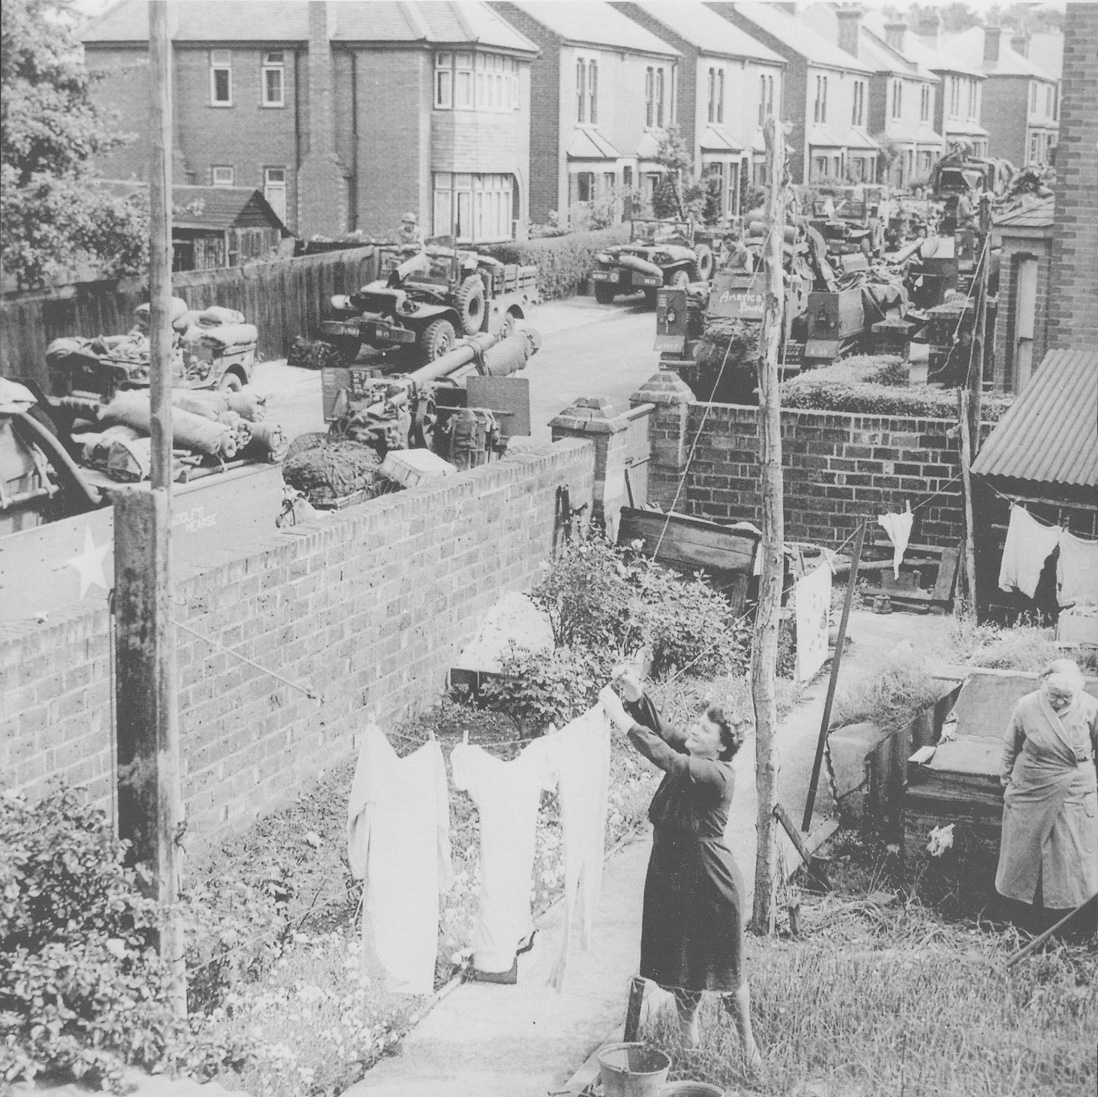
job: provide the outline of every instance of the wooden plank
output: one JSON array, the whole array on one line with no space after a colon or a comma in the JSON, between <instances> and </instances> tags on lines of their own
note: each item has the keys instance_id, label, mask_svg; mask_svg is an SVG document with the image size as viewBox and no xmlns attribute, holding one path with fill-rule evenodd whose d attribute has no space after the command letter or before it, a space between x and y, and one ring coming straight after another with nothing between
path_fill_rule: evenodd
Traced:
<instances>
[{"instance_id":1,"label":"wooden plank","mask_svg":"<svg viewBox=\"0 0 1098 1097\"><path fill-rule=\"evenodd\" d=\"M957 574L960 557L960 548L947 548L943 550L936 581L931 593L932 597L935 601L948 602L952 597Z\"/></svg>"}]
</instances>

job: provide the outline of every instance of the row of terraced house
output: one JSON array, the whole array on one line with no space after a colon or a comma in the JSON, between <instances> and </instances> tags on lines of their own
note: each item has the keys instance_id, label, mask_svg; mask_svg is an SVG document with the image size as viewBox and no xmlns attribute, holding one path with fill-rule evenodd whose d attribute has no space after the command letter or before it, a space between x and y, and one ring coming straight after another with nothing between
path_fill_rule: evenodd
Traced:
<instances>
[{"instance_id":1,"label":"row of terraced house","mask_svg":"<svg viewBox=\"0 0 1098 1097\"><path fill-rule=\"evenodd\" d=\"M978 154L1001 156L1019 165L1050 160L1058 128L1059 79L1024 56L1025 40L1004 41L996 26L943 38L934 11L914 28L848 4L704 3L687 0L616 3L532 0L389 2L261 0L245 3L187 0L171 5L175 183L260 189L286 225L300 236L391 236L404 212L415 211L426 234L479 243L521 238L529 227L601 199L620 217L625 192L649 199L664 169L658 159L661 138L672 125L678 127L698 173L720 178L721 214L741 212L749 184L766 181L762 123L769 112L785 123L793 181L888 181L904 187L919 183L950 145L964 141ZM137 139L103 158L100 169L109 179L144 179L147 171L148 19L145 0L122 0L88 25L82 37L88 68L99 75L94 94Z\"/></svg>"}]
</instances>

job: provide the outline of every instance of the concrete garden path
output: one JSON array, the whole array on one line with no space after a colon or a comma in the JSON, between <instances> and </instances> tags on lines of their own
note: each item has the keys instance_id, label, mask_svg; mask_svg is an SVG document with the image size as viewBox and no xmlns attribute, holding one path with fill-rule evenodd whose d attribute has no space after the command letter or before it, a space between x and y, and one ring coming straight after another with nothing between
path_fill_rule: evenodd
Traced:
<instances>
[{"instance_id":1,"label":"concrete garden path","mask_svg":"<svg viewBox=\"0 0 1098 1097\"><path fill-rule=\"evenodd\" d=\"M516 986L464 983L436 1005L403 1042L398 1053L378 1064L346 1093L345 1097L541 1097L551 1094L575 1094L597 1074L593 1053L608 1040L620 1039L630 980L638 968L642 892L650 844L647 838L628 845L608 858L590 952L573 951L563 994L545 985L561 929L561 904L557 904L540 921L538 939ZM907 641L919 652L947 657L949 618L898 614L883 616L858 611L852 613L848 633L852 640L842 663L840 682L865 672L877 658ZM815 681L780 727L780 798L798 826L803 812L827 687L826 673ZM756 846L753 743L747 742L734 763L737 790L726 833L746 882L750 898ZM826 781L822 780L815 823L832 811ZM790 843L785 861L791 873L799 863Z\"/></svg>"}]
</instances>

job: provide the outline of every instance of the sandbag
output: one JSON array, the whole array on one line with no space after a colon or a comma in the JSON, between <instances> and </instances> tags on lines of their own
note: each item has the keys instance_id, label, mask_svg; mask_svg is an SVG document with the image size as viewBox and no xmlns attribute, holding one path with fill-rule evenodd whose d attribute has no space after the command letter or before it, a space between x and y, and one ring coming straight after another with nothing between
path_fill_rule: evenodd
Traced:
<instances>
[{"instance_id":1,"label":"sandbag","mask_svg":"<svg viewBox=\"0 0 1098 1097\"><path fill-rule=\"evenodd\" d=\"M258 422L251 425L251 440L242 452L242 456L274 463L281 461L285 455L288 447L288 439L280 425L273 422Z\"/></svg>"},{"instance_id":2,"label":"sandbag","mask_svg":"<svg viewBox=\"0 0 1098 1097\"><path fill-rule=\"evenodd\" d=\"M187 337L190 342L198 341L203 344L220 348L253 344L258 341L258 328L254 325L242 322L227 323L213 328L201 327L188 329ZM193 334L197 332L197 339Z\"/></svg>"},{"instance_id":3,"label":"sandbag","mask_svg":"<svg viewBox=\"0 0 1098 1097\"><path fill-rule=\"evenodd\" d=\"M205 418L177 407L172 416L173 447L194 450L212 456L228 458L234 455L236 450L232 429L225 424ZM149 397L145 392L119 392L101 412L100 421L108 424L121 423L148 434L151 428L151 413Z\"/></svg>"},{"instance_id":4,"label":"sandbag","mask_svg":"<svg viewBox=\"0 0 1098 1097\"><path fill-rule=\"evenodd\" d=\"M210 306L198 314L195 320L198 326L206 328L215 328L222 325L244 324L246 318L243 314L235 310L219 306Z\"/></svg>"},{"instance_id":5,"label":"sandbag","mask_svg":"<svg viewBox=\"0 0 1098 1097\"><path fill-rule=\"evenodd\" d=\"M256 392L249 385L241 389L220 394L227 397L227 410L232 411L248 422L257 423L265 419L266 415L266 397Z\"/></svg>"},{"instance_id":6,"label":"sandbag","mask_svg":"<svg viewBox=\"0 0 1098 1097\"><path fill-rule=\"evenodd\" d=\"M212 390L193 390L172 388L171 393L171 401L174 407L183 409L191 413L216 421L230 409L228 393Z\"/></svg>"}]
</instances>

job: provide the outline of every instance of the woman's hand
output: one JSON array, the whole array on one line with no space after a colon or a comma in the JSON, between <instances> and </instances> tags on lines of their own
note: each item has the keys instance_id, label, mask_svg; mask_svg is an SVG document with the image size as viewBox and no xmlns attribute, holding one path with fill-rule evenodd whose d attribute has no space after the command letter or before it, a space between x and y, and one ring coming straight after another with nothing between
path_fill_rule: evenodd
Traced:
<instances>
[{"instance_id":1,"label":"woman's hand","mask_svg":"<svg viewBox=\"0 0 1098 1097\"><path fill-rule=\"evenodd\" d=\"M643 696L643 687L638 678L629 665L623 663L615 666L611 673L611 679L613 683L621 688L626 699L631 702L639 701Z\"/></svg>"},{"instance_id":2,"label":"woman's hand","mask_svg":"<svg viewBox=\"0 0 1098 1097\"><path fill-rule=\"evenodd\" d=\"M608 685L599 692L599 699L605 713L619 730L625 732L631 728L634 722L625 711L620 699L612 687Z\"/></svg>"}]
</instances>

